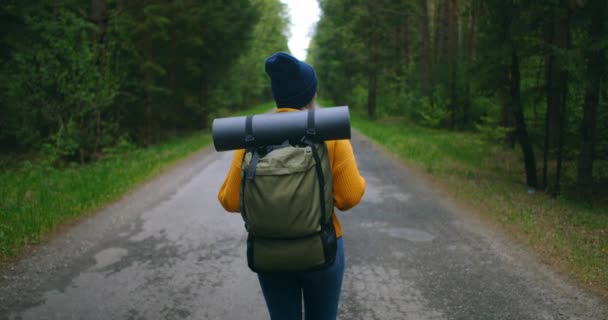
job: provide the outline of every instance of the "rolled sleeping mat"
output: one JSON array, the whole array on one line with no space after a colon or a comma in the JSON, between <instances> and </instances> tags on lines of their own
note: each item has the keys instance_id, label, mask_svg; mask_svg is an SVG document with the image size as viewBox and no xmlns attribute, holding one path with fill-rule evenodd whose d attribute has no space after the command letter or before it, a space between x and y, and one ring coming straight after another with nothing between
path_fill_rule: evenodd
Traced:
<instances>
[{"instance_id":1,"label":"rolled sleeping mat","mask_svg":"<svg viewBox=\"0 0 608 320\"><path fill-rule=\"evenodd\" d=\"M255 115L251 119L252 146L279 145L286 141L298 141L307 134L308 122L308 113L313 110L275 113ZM351 135L350 124L350 118L348 106L320 108L314 109L315 142L331 140L350 139ZM212 131L214 146L217 151L225 151L245 148L248 143L246 139L246 116L220 118L213 120Z\"/></svg>"}]
</instances>

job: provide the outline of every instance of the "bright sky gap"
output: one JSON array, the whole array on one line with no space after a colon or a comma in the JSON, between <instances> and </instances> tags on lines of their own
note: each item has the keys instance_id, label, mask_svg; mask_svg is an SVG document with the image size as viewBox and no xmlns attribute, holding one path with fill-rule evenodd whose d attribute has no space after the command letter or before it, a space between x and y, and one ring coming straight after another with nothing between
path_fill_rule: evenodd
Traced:
<instances>
[{"instance_id":1,"label":"bright sky gap","mask_svg":"<svg viewBox=\"0 0 608 320\"><path fill-rule=\"evenodd\" d=\"M290 17L290 22L288 45L292 55L301 60L305 60L307 55L307 50L309 46L311 38L314 33L314 28L320 17L320 9L317 0L281 0L281 2L287 5L287 10Z\"/></svg>"}]
</instances>

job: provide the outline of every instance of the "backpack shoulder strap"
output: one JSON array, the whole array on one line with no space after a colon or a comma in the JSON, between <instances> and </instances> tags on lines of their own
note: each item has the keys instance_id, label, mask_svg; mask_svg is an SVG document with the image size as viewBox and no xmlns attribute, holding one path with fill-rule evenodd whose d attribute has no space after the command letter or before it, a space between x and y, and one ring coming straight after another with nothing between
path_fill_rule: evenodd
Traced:
<instances>
[{"instance_id":1,"label":"backpack shoulder strap","mask_svg":"<svg viewBox=\"0 0 608 320\"><path fill-rule=\"evenodd\" d=\"M327 217L325 197L325 179L320 159L317 148L314 142L316 136L315 119L315 109L308 110L307 128L305 136L302 138L301 142L311 148L315 163L316 174L317 174L319 184L321 209L322 214L319 222L323 230L325 227L325 222Z\"/></svg>"},{"instance_id":2,"label":"backpack shoulder strap","mask_svg":"<svg viewBox=\"0 0 608 320\"><path fill-rule=\"evenodd\" d=\"M246 116L245 127L245 146L246 146L244 155L243 162L248 153L253 153L252 158L255 153L256 155L254 144L255 139L253 135L252 126L253 115ZM247 214L245 211L245 206L243 205L244 197L245 186L249 176L252 176L251 180L255 174L255 168L257 165L258 158L254 166L251 165L251 161L246 173L241 180L240 200L241 206L241 214L245 222L245 229L248 229L246 221L247 221Z\"/></svg>"}]
</instances>

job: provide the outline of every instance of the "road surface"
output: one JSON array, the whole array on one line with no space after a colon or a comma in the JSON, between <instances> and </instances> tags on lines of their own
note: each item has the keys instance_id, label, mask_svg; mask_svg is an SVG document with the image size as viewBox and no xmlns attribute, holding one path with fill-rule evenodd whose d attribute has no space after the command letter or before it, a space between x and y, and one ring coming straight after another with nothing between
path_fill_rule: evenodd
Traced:
<instances>
[{"instance_id":1,"label":"road surface","mask_svg":"<svg viewBox=\"0 0 608 320\"><path fill-rule=\"evenodd\" d=\"M218 153L207 149L59 235L47 244L36 248L24 258L0 271L0 319L269 319L256 277L246 266L244 226L239 215L224 213L216 199L217 191L231 160L232 153ZM359 166L368 183L366 193L360 205L351 211L338 213L343 226L347 265L339 319L518 319L608 319L608 303L577 287L538 262L524 250L445 199L399 163L361 136L355 135L353 142Z\"/></svg>"}]
</instances>

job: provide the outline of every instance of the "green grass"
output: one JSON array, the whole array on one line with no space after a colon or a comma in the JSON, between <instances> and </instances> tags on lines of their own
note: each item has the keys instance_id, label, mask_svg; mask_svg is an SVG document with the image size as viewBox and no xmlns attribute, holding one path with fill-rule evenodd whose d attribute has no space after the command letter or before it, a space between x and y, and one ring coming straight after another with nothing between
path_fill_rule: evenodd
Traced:
<instances>
[{"instance_id":1,"label":"green grass","mask_svg":"<svg viewBox=\"0 0 608 320\"><path fill-rule=\"evenodd\" d=\"M85 166L75 166L61 169L24 162L19 168L0 172L0 262L5 261L18 254L26 246L39 243L60 226L76 219L118 198L139 184L169 167L177 161L211 144L211 134L205 133L183 138L176 138L161 144L116 155ZM271 109L275 105L267 103L235 114L239 115L263 113Z\"/></svg>"},{"instance_id":2,"label":"green grass","mask_svg":"<svg viewBox=\"0 0 608 320\"><path fill-rule=\"evenodd\" d=\"M529 245L543 261L556 267L581 283L595 289L604 294L608 294L608 208L605 203L592 206L561 198L552 198L540 192L530 195L526 186L522 163L515 151L507 150L486 141L478 134L452 132L419 127L401 119L382 119L371 121L356 113L352 113L353 126L368 137L382 145L416 169L430 176L436 185L491 222L505 230L508 235Z\"/></svg>"},{"instance_id":3,"label":"green grass","mask_svg":"<svg viewBox=\"0 0 608 320\"><path fill-rule=\"evenodd\" d=\"M271 110L276 106L274 102L269 102L267 103L261 104L249 109L233 113L232 116L241 116L258 114L265 113Z\"/></svg>"}]
</instances>

